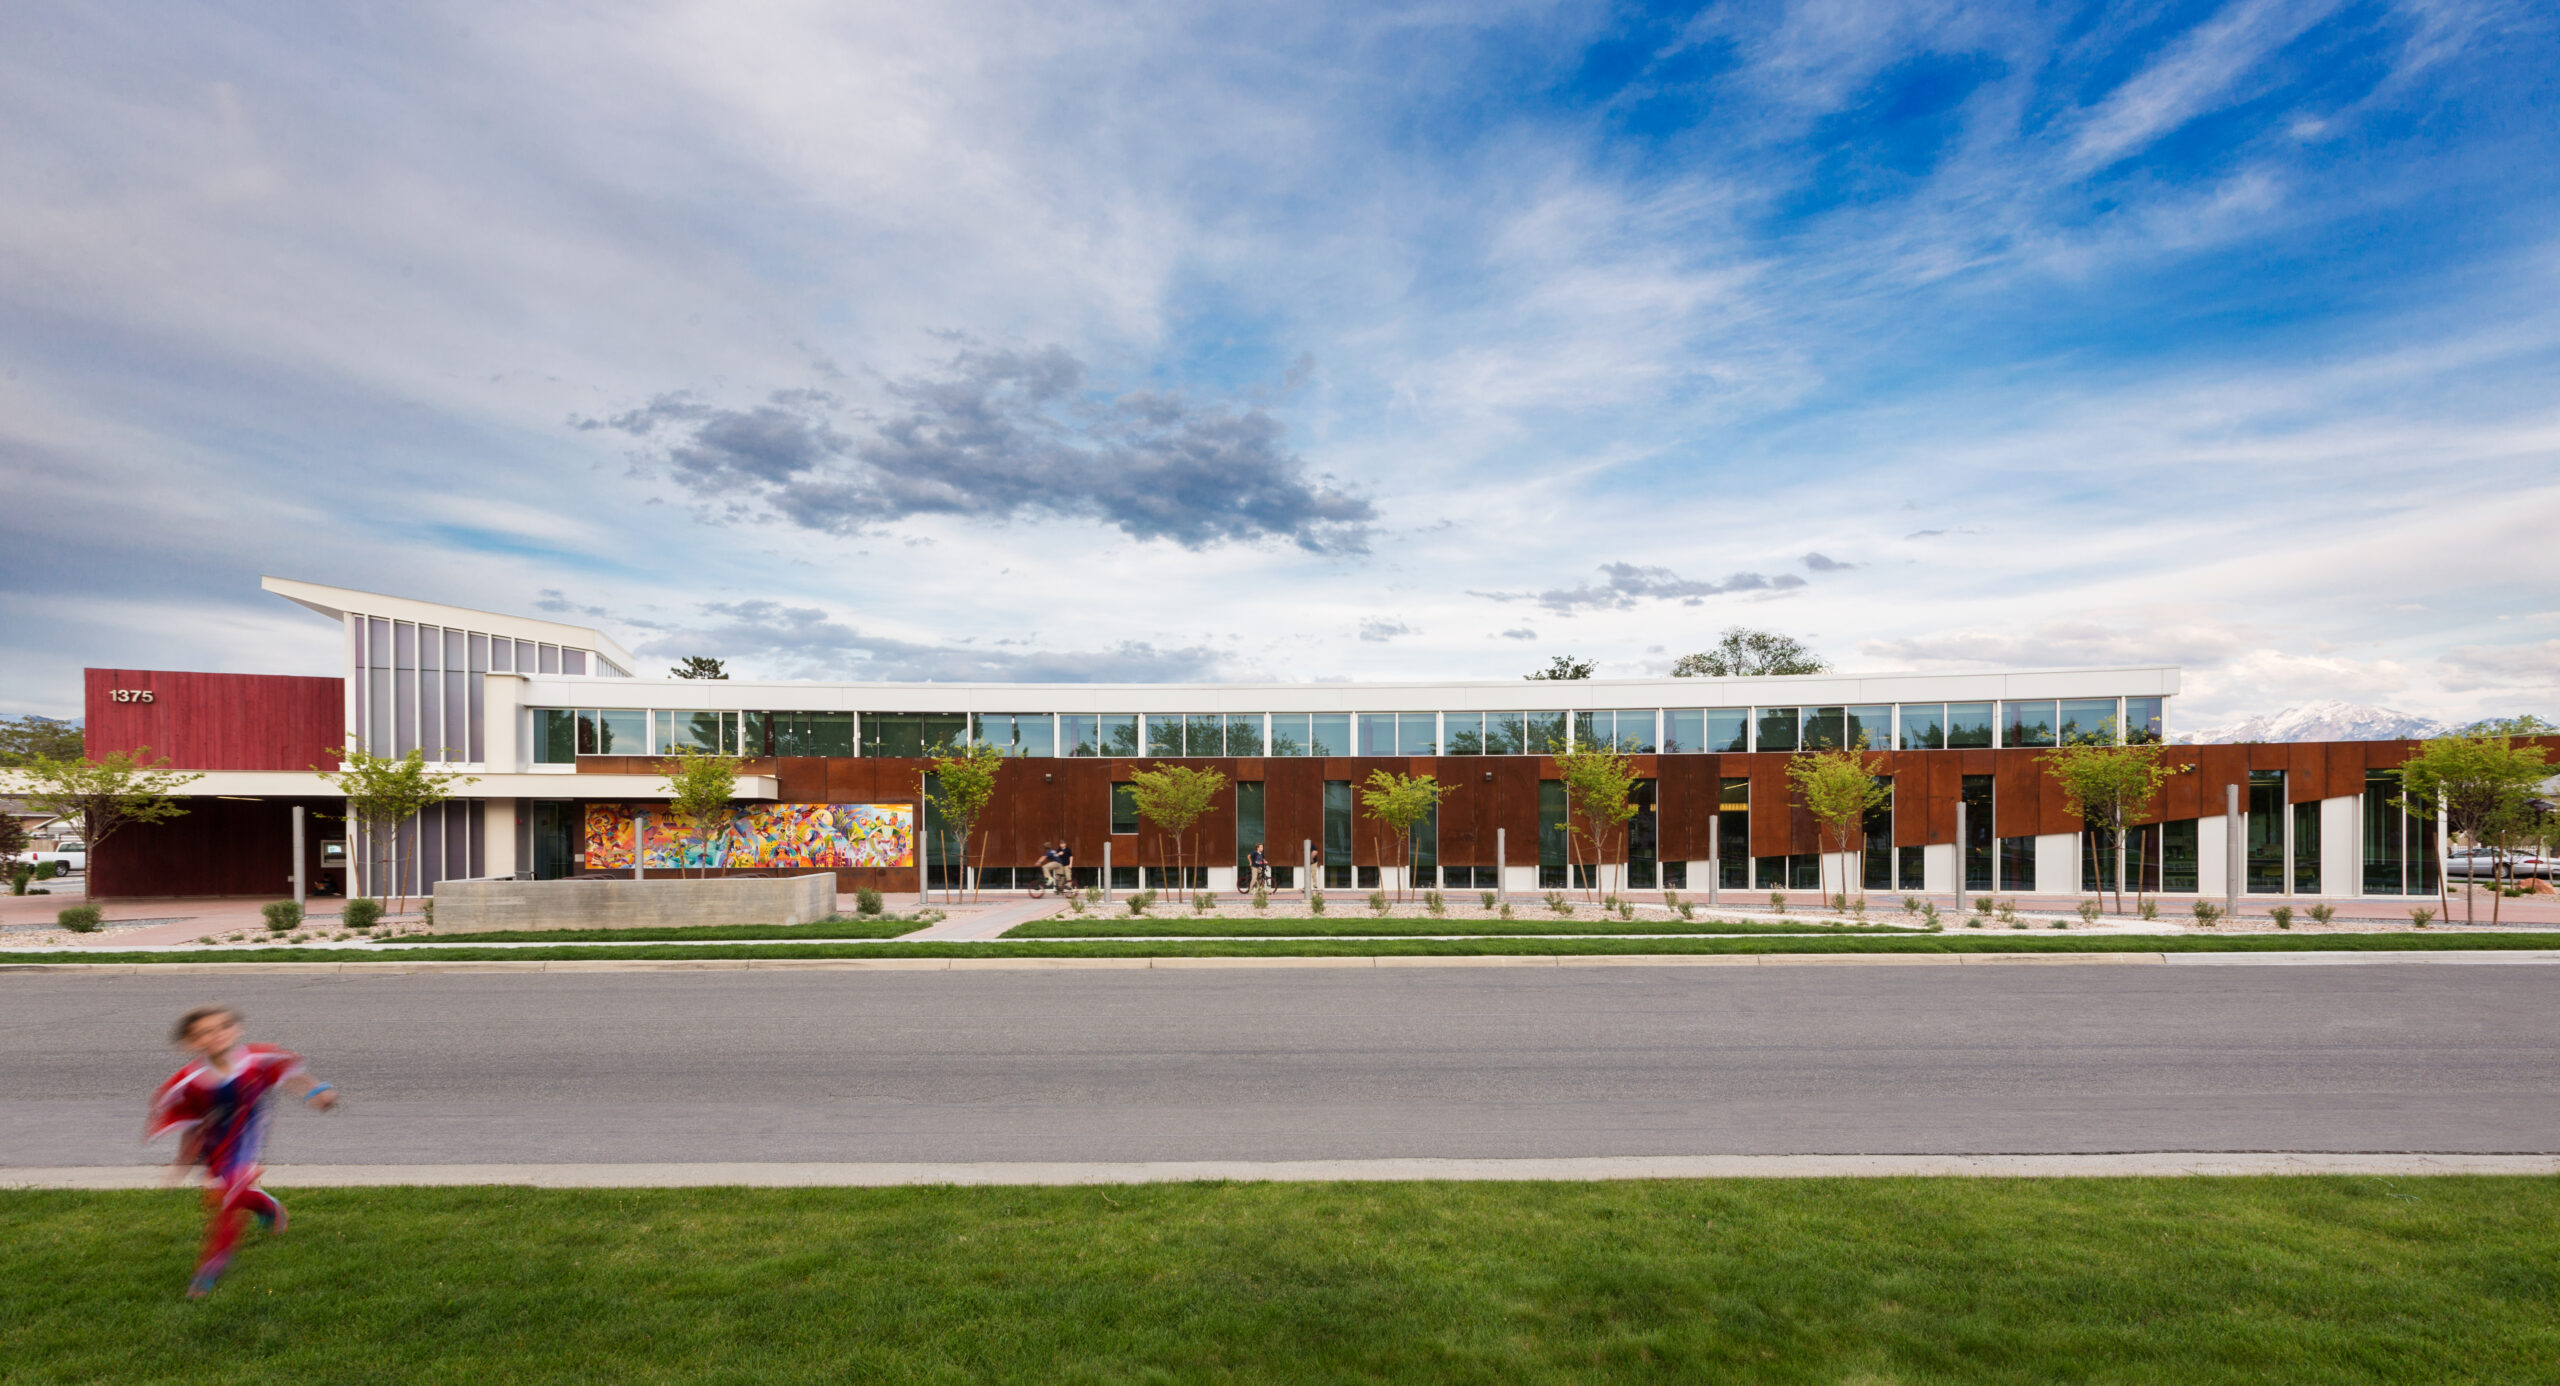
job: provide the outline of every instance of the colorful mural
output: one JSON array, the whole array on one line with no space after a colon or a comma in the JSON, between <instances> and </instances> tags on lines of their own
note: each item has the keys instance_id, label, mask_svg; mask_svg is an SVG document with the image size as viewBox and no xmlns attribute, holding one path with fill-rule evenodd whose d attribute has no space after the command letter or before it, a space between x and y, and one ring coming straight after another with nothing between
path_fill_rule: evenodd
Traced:
<instances>
[{"instance_id":1,"label":"colorful mural","mask_svg":"<svg viewBox=\"0 0 2560 1386\"><path fill-rule=\"evenodd\" d=\"M668 821L661 807L621 804L588 805L585 824L585 868L592 870L623 870L632 867L635 806L646 816L645 868L651 871L701 867L756 869L914 866L914 807L907 804L758 804L737 806L717 830L697 837L684 826Z\"/></svg>"}]
</instances>

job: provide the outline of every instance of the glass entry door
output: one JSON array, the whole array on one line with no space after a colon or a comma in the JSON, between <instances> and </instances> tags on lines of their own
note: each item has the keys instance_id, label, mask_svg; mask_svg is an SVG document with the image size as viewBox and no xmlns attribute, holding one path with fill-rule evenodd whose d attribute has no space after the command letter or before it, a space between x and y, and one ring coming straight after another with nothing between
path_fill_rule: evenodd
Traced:
<instances>
[{"instance_id":1,"label":"glass entry door","mask_svg":"<svg viewBox=\"0 0 2560 1386\"><path fill-rule=\"evenodd\" d=\"M531 865L535 879L562 879L572 874L572 827L575 820L575 805L567 801L536 800L531 806Z\"/></svg>"}]
</instances>

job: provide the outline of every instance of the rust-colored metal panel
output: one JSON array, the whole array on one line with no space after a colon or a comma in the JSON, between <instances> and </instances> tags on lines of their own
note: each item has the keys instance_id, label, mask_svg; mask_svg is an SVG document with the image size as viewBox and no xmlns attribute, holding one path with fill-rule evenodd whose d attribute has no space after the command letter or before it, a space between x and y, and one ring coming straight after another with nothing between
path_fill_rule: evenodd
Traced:
<instances>
[{"instance_id":1,"label":"rust-colored metal panel","mask_svg":"<svg viewBox=\"0 0 2560 1386\"><path fill-rule=\"evenodd\" d=\"M1495 773L1493 818L1489 826L1503 830L1506 860L1500 864L1507 866L1536 866L1539 859L1539 798L1541 778L1540 766L1552 762L1524 757L1500 757L1493 768Z\"/></svg>"},{"instance_id":2,"label":"rust-colored metal panel","mask_svg":"<svg viewBox=\"0 0 2560 1386\"><path fill-rule=\"evenodd\" d=\"M2289 768L2292 748L2288 743L2243 743L2248 753L2247 768L2251 770L2284 770Z\"/></svg>"},{"instance_id":3,"label":"rust-colored metal panel","mask_svg":"<svg viewBox=\"0 0 2560 1386\"><path fill-rule=\"evenodd\" d=\"M1659 756L1655 754L1637 754L1627 757L1635 776L1639 778L1659 778Z\"/></svg>"},{"instance_id":4,"label":"rust-colored metal panel","mask_svg":"<svg viewBox=\"0 0 2560 1386\"><path fill-rule=\"evenodd\" d=\"M2002 838L2031 835L2039 831L2041 772L2032 759L2033 751L1992 751L1994 783L1994 833Z\"/></svg>"},{"instance_id":5,"label":"rust-colored metal panel","mask_svg":"<svg viewBox=\"0 0 2560 1386\"><path fill-rule=\"evenodd\" d=\"M1751 853L1755 856L1787 855L1800 850L1813 850L1797 847L1796 819L1800 812L1785 771L1790 757L1782 753L1760 753L1749 756Z\"/></svg>"},{"instance_id":6,"label":"rust-colored metal panel","mask_svg":"<svg viewBox=\"0 0 2560 1386\"><path fill-rule=\"evenodd\" d=\"M2325 797L2336 797L2363 792L2365 773L2364 754L2361 746L2355 743L2323 743L2327 789Z\"/></svg>"},{"instance_id":7,"label":"rust-colored metal panel","mask_svg":"<svg viewBox=\"0 0 2560 1386\"><path fill-rule=\"evenodd\" d=\"M2400 767L2415 753L2416 743L2409 740L2383 740L2363 743L2365 755L2365 764L2368 769L2395 769Z\"/></svg>"},{"instance_id":8,"label":"rust-colored metal panel","mask_svg":"<svg viewBox=\"0 0 2560 1386\"><path fill-rule=\"evenodd\" d=\"M1059 815L1063 831L1075 855L1077 866L1100 868L1105 843L1109 841L1109 787L1112 781L1111 762L1088 758L1073 758L1057 761Z\"/></svg>"},{"instance_id":9,"label":"rust-colored metal panel","mask_svg":"<svg viewBox=\"0 0 2560 1386\"><path fill-rule=\"evenodd\" d=\"M2228 806L2226 788L2233 785L2239 786L2245 807L2251 748L2245 745L2209 745L2197 747L2199 791L2199 816L2221 816Z\"/></svg>"},{"instance_id":10,"label":"rust-colored metal panel","mask_svg":"<svg viewBox=\"0 0 2560 1386\"><path fill-rule=\"evenodd\" d=\"M1316 759L1273 757L1265 761L1265 831L1274 863L1297 866L1303 843L1321 844L1323 763Z\"/></svg>"},{"instance_id":11,"label":"rust-colored metal panel","mask_svg":"<svg viewBox=\"0 0 2560 1386\"><path fill-rule=\"evenodd\" d=\"M2174 752L2163 759L2163 764L2172 767L2176 772L2163 781L2148 814L2136 821L2155 823L2199 817L2197 805L2201 802L2201 777L2193 767L2193 755L2182 757Z\"/></svg>"},{"instance_id":12,"label":"rust-colored metal panel","mask_svg":"<svg viewBox=\"0 0 2560 1386\"><path fill-rule=\"evenodd\" d=\"M1897 752L1892 759L1894 786L1894 846L1922 845L1937 840L1932 835L1938 812L1939 787L1936 782L1933 752Z\"/></svg>"},{"instance_id":13,"label":"rust-colored metal panel","mask_svg":"<svg viewBox=\"0 0 2560 1386\"><path fill-rule=\"evenodd\" d=\"M2083 827L2082 817L2071 809L2063 785L2040 756L2029 759L2038 783L2039 808L2038 833L2043 834L2078 833Z\"/></svg>"},{"instance_id":14,"label":"rust-colored metal panel","mask_svg":"<svg viewBox=\"0 0 2560 1386\"><path fill-rule=\"evenodd\" d=\"M2288 803L2296 804L2328 798L2325 745L2315 743L2299 743L2287 747L2287 779Z\"/></svg>"},{"instance_id":15,"label":"rust-colored metal panel","mask_svg":"<svg viewBox=\"0 0 2560 1386\"><path fill-rule=\"evenodd\" d=\"M84 744L91 758L148 748L154 760L165 758L179 770L292 771L339 768L336 752L346 739L345 681L338 678L93 668L84 670Z\"/></svg>"},{"instance_id":16,"label":"rust-colored metal panel","mask_svg":"<svg viewBox=\"0 0 2560 1386\"><path fill-rule=\"evenodd\" d=\"M828 802L827 760L814 757L792 757L779 759L776 764L777 796L780 801L788 803L807 803Z\"/></svg>"},{"instance_id":17,"label":"rust-colored metal panel","mask_svg":"<svg viewBox=\"0 0 2560 1386\"><path fill-rule=\"evenodd\" d=\"M1238 781L1258 781L1266 779L1265 761L1261 758L1238 758L1233 762L1235 767L1232 778Z\"/></svg>"},{"instance_id":18,"label":"rust-colored metal panel","mask_svg":"<svg viewBox=\"0 0 2560 1386\"><path fill-rule=\"evenodd\" d=\"M1708 838L1720 791L1712 756L1677 754L1659 756L1657 849L1663 861L1705 860L1708 855Z\"/></svg>"}]
</instances>

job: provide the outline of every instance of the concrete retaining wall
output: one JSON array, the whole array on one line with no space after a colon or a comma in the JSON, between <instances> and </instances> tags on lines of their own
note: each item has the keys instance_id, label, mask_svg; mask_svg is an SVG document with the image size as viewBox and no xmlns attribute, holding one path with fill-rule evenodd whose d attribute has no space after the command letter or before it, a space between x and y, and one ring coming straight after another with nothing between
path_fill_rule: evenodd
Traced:
<instances>
[{"instance_id":1,"label":"concrete retaining wall","mask_svg":"<svg viewBox=\"0 0 2560 1386\"><path fill-rule=\"evenodd\" d=\"M831 871L786 878L645 879L640 881L608 879L532 881L475 879L439 881L435 887L434 933L466 933L499 930L552 930L703 926L737 924L797 925L828 917L835 907L836 879Z\"/></svg>"}]
</instances>

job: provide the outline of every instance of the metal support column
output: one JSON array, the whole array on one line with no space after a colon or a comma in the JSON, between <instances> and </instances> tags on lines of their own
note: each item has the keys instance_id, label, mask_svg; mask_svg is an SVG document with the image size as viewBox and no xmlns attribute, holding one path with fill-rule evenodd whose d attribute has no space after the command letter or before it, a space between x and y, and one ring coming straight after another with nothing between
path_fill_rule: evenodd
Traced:
<instances>
[{"instance_id":1,"label":"metal support column","mask_svg":"<svg viewBox=\"0 0 2560 1386\"><path fill-rule=\"evenodd\" d=\"M2226 786L2226 913L2236 919L2242 888L2245 859L2245 822L2240 809L2240 786L2235 783Z\"/></svg>"},{"instance_id":2,"label":"metal support column","mask_svg":"<svg viewBox=\"0 0 2560 1386\"><path fill-rule=\"evenodd\" d=\"M306 810L298 805L292 809L291 838L293 857L293 899L298 917L307 903L308 870L306 844Z\"/></svg>"}]
</instances>

